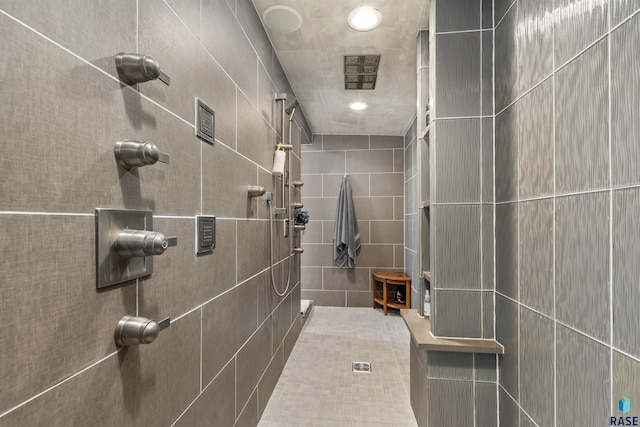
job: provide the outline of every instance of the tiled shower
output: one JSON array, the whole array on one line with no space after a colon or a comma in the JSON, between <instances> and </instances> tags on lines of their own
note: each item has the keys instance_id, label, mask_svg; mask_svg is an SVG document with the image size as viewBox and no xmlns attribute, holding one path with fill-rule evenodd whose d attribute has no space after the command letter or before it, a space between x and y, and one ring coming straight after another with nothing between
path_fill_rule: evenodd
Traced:
<instances>
[{"instance_id":1,"label":"tiled shower","mask_svg":"<svg viewBox=\"0 0 640 427\"><path fill-rule=\"evenodd\" d=\"M226 425L255 426L299 334L300 273L298 256L294 257L290 292L282 299L272 291L269 276L267 203L262 199L248 199L247 185L262 185L282 203L271 176L272 153L280 137L280 114L274 99L276 92L293 93L250 1L140 1L0 2L0 76L3 80L0 113L2 134L0 222L1 235L0 292L0 426L71 425ZM178 244L156 258L153 275L96 291L94 208L145 209L153 211L153 229L178 238ZM171 79L169 87L156 80L128 88L119 83L114 58L120 52L151 54ZM114 342L115 325L125 315L137 315L158 320L170 316L171 324L152 344L118 350ZM170 162L126 170L115 163L114 146L118 140L151 141L170 156ZM216 247L212 254L195 256L195 215L216 215ZM215 111L215 143L211 145L196 138L194 128L194 99L197 95ZM300 145L311 138L306 122L299 113L294 121L291 179L300 179ZM276 286L284 290L287 273L286 239L275 237ZM283 235L280 220L273 235Z\"/></svg>"},{"instance_id":2,"label":"tiled shower","mask_svg":"<svg viewBox=\"0 0 640 427\"><path fill-rule=\"evenodd\" d=\"M370 303L369 275L373 268L411 271L416 285L418 268L416 148L421 130L410 125L404 138L373 135L313 135L300 113L294 123L291 177L304 179L303 201L313 220L305 231L302 267L295 256L291 291L281 299L270 289L267 205L260 199L247 199L246 185L263 185L281 202L270 173L273 149L280 139L280 116L273 94L292 90L250 0L143 0L124 2L23 2L0 0L1 149L0 266L0 425L204 425L256 426L300 331L299 304L302 293L326 305L365 306ZM638 136L640 5L637 0L433 0L431 69L435 122L429 142L434 170L432 226L442 228L434 236L432 323L444 335L495 338L506 347L504 356L442 354L427 360L413 348L411 372L429 385L411 398L431 406L417 418L432 425L519 426L609 425L609 417L620 415L617 402L626 396L633 406L640 400L639 278L640 186ZM156 259L154 275L98 292L95 288L94 208L152 209L155 229L178 236L178 245ZM367 236L361 266L345 279L316 248L330 249L333 211L328 207L344 174L349 174L363 212L361 229ZM152 54L171 77L170 87L156 81L129 88L119 84L113 58L120 51ZM118 350L112 338L116 322L129 313L173 322L151 345ZM113 144L121 139L150 140L172 156L170 163L128 171L119 169L113 157ZM198 95L216 112L216 142L212 146L194 137L194 99ZM217 245L212 255L195 256L195 215L216 215ZM286 283L286 240L276 242L278 284Z\"/></svg>"}]
</instances>

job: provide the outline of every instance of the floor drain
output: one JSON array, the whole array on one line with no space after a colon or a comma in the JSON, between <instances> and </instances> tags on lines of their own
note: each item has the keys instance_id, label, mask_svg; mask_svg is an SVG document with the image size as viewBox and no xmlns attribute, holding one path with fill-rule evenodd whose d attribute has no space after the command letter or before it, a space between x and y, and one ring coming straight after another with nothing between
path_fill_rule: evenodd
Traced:
<instances>
[{"instance_id":1,"label":"floor drain","mask_svg":"<svg viewBox=\"0 0 640 427\"><path fill-rule=\"evenodd\" d=\"M370 362L352 362L352 370L353 372L364 373L372 373L372 369L371 364Z\"/></svg>"}]
</instances>

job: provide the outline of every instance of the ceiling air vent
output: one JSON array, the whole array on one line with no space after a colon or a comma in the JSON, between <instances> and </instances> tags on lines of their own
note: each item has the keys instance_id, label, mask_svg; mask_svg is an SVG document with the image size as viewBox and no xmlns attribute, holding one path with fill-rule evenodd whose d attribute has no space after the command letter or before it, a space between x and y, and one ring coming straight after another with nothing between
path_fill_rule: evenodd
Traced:
<instances>
[{"instance_id":1,"label":"ceiling air vent","mask_svg":"<svg viewBox=\"0 0 640 427\"><path fill-rule=\"evenodd\" d=\"M381 55L345 55L344 60L345 90L371 90L375 89L379 64Z\"/></svg>"}]
</instances>

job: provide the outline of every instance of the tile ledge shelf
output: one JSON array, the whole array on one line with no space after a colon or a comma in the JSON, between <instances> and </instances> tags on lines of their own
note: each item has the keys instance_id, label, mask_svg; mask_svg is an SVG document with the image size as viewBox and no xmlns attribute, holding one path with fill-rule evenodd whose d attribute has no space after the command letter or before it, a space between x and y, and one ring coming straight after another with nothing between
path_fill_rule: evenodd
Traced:
<instances>
[{"instance_id":1,"label":"tile ledge shelf","mask_svg":"<svg viewBox=\"0 0 640 427\"><path fill-rule=\"evenodd\" d=\"M430 351L472 353L497 354L504 354L504 346L494 339L468 338L449 338L435 337L430 330L430 320L426 318L419 318L417 310L411 309L400 309L401 315L414 340L418 344L418 348Z\"/></svg>"}]
</instances>

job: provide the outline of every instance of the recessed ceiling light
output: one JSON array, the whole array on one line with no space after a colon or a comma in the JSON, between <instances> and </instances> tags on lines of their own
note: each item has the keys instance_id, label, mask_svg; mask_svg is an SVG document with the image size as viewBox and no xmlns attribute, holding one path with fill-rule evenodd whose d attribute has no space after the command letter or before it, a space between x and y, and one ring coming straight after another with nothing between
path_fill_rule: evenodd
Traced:
<instances>
[{"instance_id":1,"label":"recessed ceiling light","mask_svg":"<svg viewBox=\"0 0 640 427\"><path fill-rule=\"evenodd\" d=\"M358 31L369 31L374 29L381 23L382 17L378 10L369 6L363 6L353 10L349 15L348 19L348 23L351 28Z\"/></svg>"},{"instance_id":2,"label":"recessed ceiling light","mask_svg":"<svg viewBox=\"0 0 640 427\"><path fill-rule=\"evenodd\" d=\"M353 102L348 106L353 110L354 110L358 111L366 109L368 106L367 104L363 102L357 101L358 102Z\"/></svg>"},{"instance_id":3,"label":"recessed ceiling light","mask_svg":"<svg viewBox=\"0 0 640 427\"><path fill-rule=\"evenodd\" d=\"M263 20L268 27L276 31L285 33L289 33L299 30L302 24L302 16L295 9L285 6L273 6L266 9L263 13Z\"/></svg>"}]
</instances>

